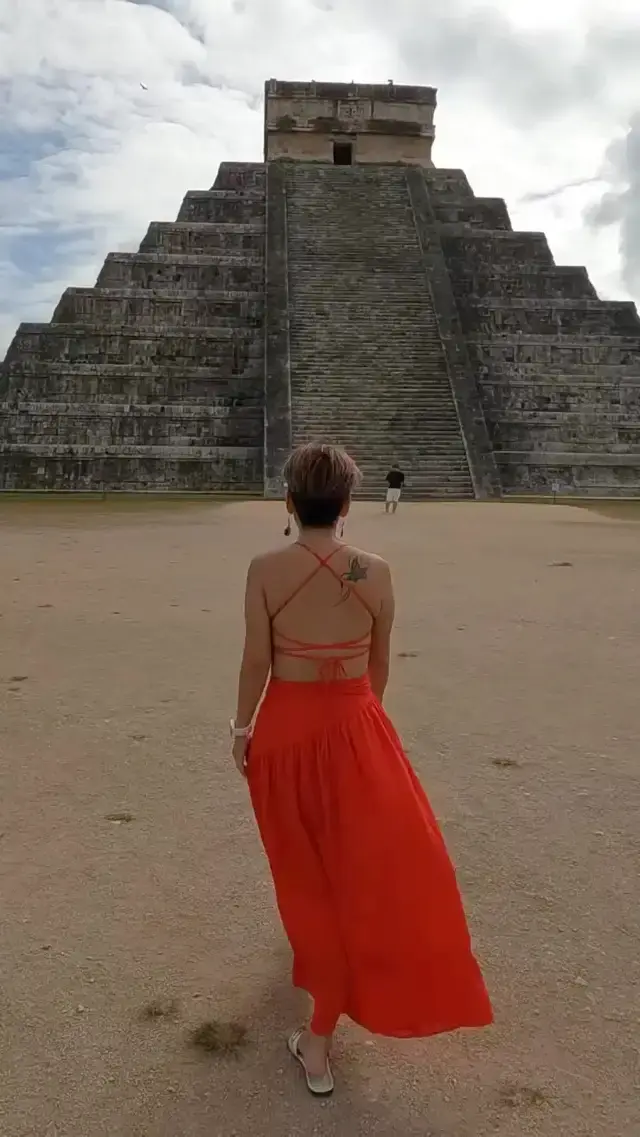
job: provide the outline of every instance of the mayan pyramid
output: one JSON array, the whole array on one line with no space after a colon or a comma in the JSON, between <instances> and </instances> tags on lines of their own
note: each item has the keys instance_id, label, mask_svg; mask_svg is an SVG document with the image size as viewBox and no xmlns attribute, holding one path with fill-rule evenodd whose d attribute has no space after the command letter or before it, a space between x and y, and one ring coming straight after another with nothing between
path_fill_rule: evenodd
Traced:
<instances>
[{"instance_id":1,"label":"mayan pyramid","mask_svg":"<svg viewBox=\"0 0 640 1137\"><path fill-rule=\"evenodd\" d=\"M292 445L317 438L344 444L364 470L364 494L377 495L390 462L402 464L413 499L560 492L619 496L640 494L640 322L633 303L600 301L583 267L556 266L543 233L513 232L504 200L476 197L462 171L433 167L435 89L409 86L270 82L265 87L265 161L260 164L222 164L212 190L188 192L175 222L152 222L137 252L109 254L94 287L67 289L48 324L21 324L0 370L0 488L150 491L214 491L273 496L282 493L281 466Z\"/></svg>"}]
</instances>

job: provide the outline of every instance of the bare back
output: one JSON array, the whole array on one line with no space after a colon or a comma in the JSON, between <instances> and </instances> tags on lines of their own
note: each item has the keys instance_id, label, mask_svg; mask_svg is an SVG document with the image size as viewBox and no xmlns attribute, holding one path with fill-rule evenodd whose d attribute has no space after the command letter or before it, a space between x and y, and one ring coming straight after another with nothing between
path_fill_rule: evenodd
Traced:
<instances>
[{"instance_id":1,"label":"bare back","mask_svg":"<svg viewBox=\"0 0 640 1137\"><path fill-rule=\"evenodd\" d=\"M355 678L367 674L377 624L383 612L389 609L390 579L388 567L382 559L355 548L337 543L329 544L320 551L299 543L261 558L260 577L267 609L271 620L272 652L272 675L289 681L312 682L321 679Z\"/></svg>"}]
</instances>

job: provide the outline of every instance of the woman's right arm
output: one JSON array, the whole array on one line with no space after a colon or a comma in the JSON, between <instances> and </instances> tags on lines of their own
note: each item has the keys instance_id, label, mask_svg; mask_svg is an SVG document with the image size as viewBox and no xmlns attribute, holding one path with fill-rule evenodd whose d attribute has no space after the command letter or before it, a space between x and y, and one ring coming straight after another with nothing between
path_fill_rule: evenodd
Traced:
<instances>
[{"instance_id":1,"label":"woman's right arm","mask_svg":"<svg viewBox=\"0 0 640 1137\"><path fill-rule=\"evenodd\" d=\"M369 676L373 692L377 699L382 703L389 676L390 654L390 642L395 613L395 603L392 580L389 566L383 562L379 569L381 582L382 598L379 612L373 624L369 662Z\"/></svg>"}]
</instances>

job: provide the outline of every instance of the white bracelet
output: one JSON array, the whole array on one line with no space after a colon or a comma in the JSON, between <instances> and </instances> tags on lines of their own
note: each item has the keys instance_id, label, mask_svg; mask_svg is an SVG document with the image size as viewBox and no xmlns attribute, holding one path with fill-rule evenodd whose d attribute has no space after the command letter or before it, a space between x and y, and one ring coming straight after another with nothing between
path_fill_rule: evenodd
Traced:
<instances>
[{"instance_id":1,"label":"white bracelet","mask_svg":"<svg viewBox=\"0 0 640 1137\"><path fill-rule=\"evenodd\" d=\"M229 720L230 735L232 739L245 738L249 736L251 732L251 725L243 728L237 727L234 718Z\"/></svg>"}]
</instances>

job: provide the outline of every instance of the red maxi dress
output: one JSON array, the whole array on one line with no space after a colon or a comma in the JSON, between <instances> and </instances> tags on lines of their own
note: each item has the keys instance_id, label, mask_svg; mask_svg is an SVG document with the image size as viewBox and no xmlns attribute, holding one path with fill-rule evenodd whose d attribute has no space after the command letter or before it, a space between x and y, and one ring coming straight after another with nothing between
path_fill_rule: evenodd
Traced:
<instances>
[{"instance_id":1,"label":"red maxi dress","mask_svg":"<svg viewBox=\"0 0 640 1137\"><path fill-rule=\"evenodd\" d=\"M318 682L297 682L271 678L258 715L248 755L248 782L257 822L272 872L279 911L294 954L293 982L315 1000L311 1028L317 1035L330 1035L343 1014L375 1034L396 1037L423 1037L463 1027L483 1027L492 1021L491 1004L471 944L455 874L433 811L387 715L371 689L368 677L344 678L343 661L369 653L370 638L330 645L306 644L286 638L273 627L273 652L318 660ZM336 574L328 560L308 550L319 562L294 595L323 567ZM292 595L272 617L272 621L292 599Z\"/></svg>"}]
</instances>

